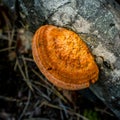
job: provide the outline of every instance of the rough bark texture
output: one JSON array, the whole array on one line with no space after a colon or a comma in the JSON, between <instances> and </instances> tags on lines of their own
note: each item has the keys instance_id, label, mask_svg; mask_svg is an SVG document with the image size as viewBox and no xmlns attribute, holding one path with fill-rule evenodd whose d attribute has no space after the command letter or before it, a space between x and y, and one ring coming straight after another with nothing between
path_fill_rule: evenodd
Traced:
<instances>
[{"instance_id":1,"label":"rough bark texture","mask_svg":"<svg viewBox=\"0 0 120 120\"><path fill-rule=\"evenodd\" d=\"M26 19L30 27L30 28L33 32L40 26L44 24L51 24L68 28L73 30L77 33L83 38L90 48L93 54L95 55L97 63L98 63L100 71L99 79L97 83L95 84L90 86L90 88L93 92L97 96L115 113L118 118L120 118L120 48L120 7L115 1L111 0L28 0L19 0L21 11L26 16L25 20Z\"/></svg>"}]
</instances>

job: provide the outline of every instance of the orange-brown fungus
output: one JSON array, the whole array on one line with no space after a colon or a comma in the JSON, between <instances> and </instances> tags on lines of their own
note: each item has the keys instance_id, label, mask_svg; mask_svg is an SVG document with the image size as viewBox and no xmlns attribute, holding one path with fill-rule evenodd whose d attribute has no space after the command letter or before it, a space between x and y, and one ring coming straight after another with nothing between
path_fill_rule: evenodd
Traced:
<instances>
[{"instance_id":1,"label":"orange-brown fungus","mask_svg":"<svg viewBox=\"0 0 120 120\"><path fill-rule=\"evenodd\" d=\"M51 82L58 87L60 87L64 89L72 90L76 90L88 87L90 83L94 83L98 79L98 75L99 71L97 66L92 55L91 54L87 46L75 32L68 30L64 28L58 27L51 25L47 25L40 27L36 32L33 38L32 45L33 56L36 63L40 70L46 77Z\"/></svg>"}]
</instances>

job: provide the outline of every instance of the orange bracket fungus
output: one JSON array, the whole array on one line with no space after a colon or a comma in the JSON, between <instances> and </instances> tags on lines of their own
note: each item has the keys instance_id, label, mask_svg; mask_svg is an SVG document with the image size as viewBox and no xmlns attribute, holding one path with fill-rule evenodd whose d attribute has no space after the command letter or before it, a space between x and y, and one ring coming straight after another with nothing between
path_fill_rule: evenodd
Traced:
<instances>
[{"instance_id":1,"label":"orange bracket fungus","mask_svg":"<svg viewBox=\"0 0 120 120\"><path fill-rule=\"evenodd\" d=\"M32 45L32 47L33 57L36 63L40 70L46 77L46 78L56 86L65 89L72 90L76 90L89 87L90 83L95 83L96 80L97 82L99 72L98 68L91 53L90 52L88 47L87 46L76 33L70 30L68 30L64 28L58 27L51 25L44 25L37 30L33 38Z\"/></svg>"}]
</instances>

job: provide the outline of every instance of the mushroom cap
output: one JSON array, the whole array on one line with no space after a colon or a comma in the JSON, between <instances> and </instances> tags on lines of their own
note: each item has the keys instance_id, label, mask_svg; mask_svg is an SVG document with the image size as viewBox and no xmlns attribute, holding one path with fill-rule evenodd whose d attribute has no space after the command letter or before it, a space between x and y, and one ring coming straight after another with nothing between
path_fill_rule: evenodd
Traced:
<instances>
[{"instance_id":1,"label":"mushroom cap","mask_svg":"<svg viewBox=\"0 0 120 120\"><path fill-rule=\"evenodd\" d=\"M76 33L70 30L68 30L64 28L58 27L51 25L44 25L39 28L36 32L33 38L32 43L32 51L34 60L36 63L41 72L43 73L46 78L56 86L65 89L72 90L76 90L84 88L89 87L90 83L94 83L98 78L99 70L89 49L85 43Z\"/></svg>"}]
</instances>

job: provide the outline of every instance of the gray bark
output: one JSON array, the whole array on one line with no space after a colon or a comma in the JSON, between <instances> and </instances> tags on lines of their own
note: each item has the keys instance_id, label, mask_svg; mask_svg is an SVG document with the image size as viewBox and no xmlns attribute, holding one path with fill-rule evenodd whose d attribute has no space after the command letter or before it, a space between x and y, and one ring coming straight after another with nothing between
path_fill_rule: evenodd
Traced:
<instances>
[{"instance_id":1,"label":"gray bark","mask_svg":"<svg viewBox=\"0 0 120 120\"><path fill-rule=\"evenodd\" d=\"M23 0L19 0L20 4L21 11L20 12L24 13L24 14L29 25L32 32L33 31L34 32L37 28L44 24L51 24L68 28L73 30L81 36L85 41L88 45L92 53L94 54L100 70L99 79L95 84L90 86L90 88L96 96L97 96L115 113L118 118L120 118L120 48L120 7L115 1L111 0L31 0L27 1Z\"/></svg>"}]
</instances>

